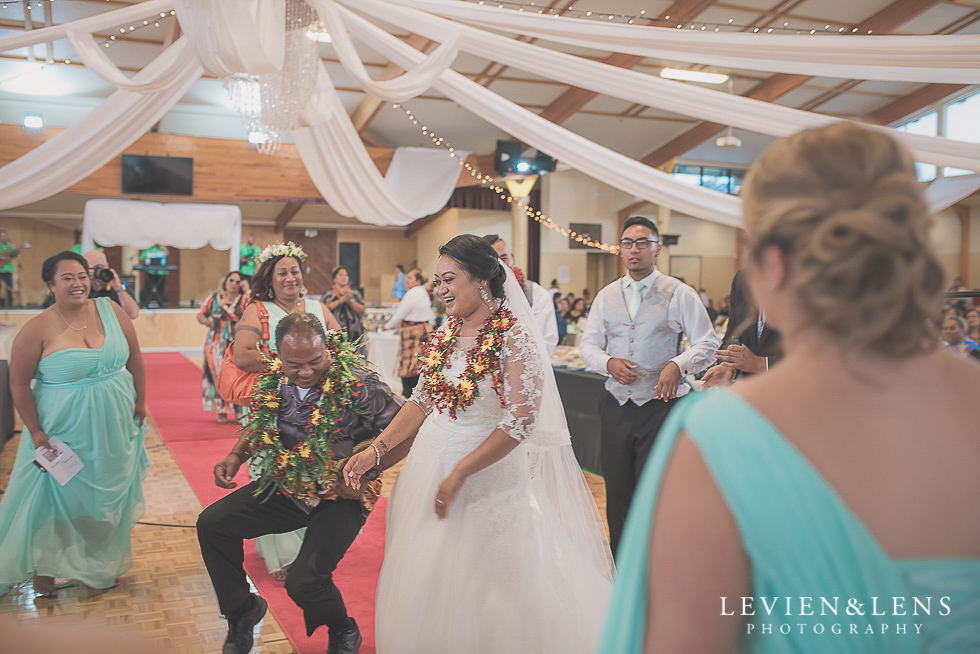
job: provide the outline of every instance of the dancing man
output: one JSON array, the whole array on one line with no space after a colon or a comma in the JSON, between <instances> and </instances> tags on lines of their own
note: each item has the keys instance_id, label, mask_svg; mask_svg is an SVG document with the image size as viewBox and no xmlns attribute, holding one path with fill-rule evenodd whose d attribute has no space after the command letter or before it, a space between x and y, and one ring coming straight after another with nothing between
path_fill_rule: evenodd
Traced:
<instances>
[{"instance_id":1,"label":"dancing man","mask_svg":"<svg viewBox=\"0 0 980 654\"><path fill-rule=\"evenodd\" d=\"M308 636L323 624L329 628L328 654L357 654L362 638L354 618L349 617L340 591L333 583L332 574L363 525L381 490L380 470L396 462L408 449L402 446L383 457L378 451L372 481L356 493L337 479L343 465L354 452L373 447L370 442L387 426L404 402L373 373L368 373L341 331L326 331L312 314L296 313L281 319L275 333L279 359L272 359L252 392L248 425L230 453L214 466L215 484L223 488L235 488L234 475L249 457L258 478L204 509L196 525L202 553L223 614L230 624L222 654L247 654L253 645L253 629L266 613L267 601L250 593L244 569L243 540L271 533L286 533L305 526L307 530L300 552L286 574L285 587L292 600L303 609Z\"/></svg>"}]
</instances>

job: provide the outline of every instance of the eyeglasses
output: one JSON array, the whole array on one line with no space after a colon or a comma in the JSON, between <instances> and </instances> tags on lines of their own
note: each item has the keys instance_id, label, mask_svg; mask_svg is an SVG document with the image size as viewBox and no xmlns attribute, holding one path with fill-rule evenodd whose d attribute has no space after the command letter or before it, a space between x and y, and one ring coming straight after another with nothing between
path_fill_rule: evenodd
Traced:
<instances>
[{"instance_id":1,"label":"eyeglasses","mask_svg":"<svg viewBox=\"0 0 980 654\"><path fill-rule=\"evenodd\" d=\"M638 250L644 250L649 248L653 244L657 243L660 239L645 239L647 238L633 240L633 239L624 238L620 242L621 249L627 250L632 249L634 244Z\"/></svg>"}]
</instances>

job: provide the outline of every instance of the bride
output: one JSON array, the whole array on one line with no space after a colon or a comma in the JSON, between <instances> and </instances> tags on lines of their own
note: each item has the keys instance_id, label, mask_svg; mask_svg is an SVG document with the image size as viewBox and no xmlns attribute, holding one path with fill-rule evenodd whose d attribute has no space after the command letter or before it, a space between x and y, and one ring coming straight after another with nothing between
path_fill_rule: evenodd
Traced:
<instances>
[{"instance_id":1,"label":"bride","mask_svg":"<svg viewBox=\"0 0 980 654\"><path fill-rule=\"evenodd\" d=\"M343 477L354 489L385 452L419 431L395 484L387 514L385 557L378 585L376 627L377 652L566 653L594 652L611 588L612 558L594 502L571 448L566 421L550 364L527 302L512 273L483 239L464 233L441 246L434 283L450 317L426 348L419 383L412 397L372 446L348 462Z\"/></svg>"}]
</instances>

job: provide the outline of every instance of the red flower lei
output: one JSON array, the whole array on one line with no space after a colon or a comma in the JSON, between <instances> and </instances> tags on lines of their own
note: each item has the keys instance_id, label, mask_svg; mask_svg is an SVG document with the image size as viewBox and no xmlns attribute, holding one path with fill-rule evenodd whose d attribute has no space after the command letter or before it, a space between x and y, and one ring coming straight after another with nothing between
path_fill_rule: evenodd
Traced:
<instances>
[{"instance_id":1,"label":"red flower lei","mask_svg":"<svg viewBox=\"0 0 980 654\"><path fill-rule=\"evenodd\" d=\"M523 290L526 278L523 272L520 268L516 266L512 268L512 272L514 273L516 280Z\"/></svg>"},{"instance_id":2,"label":"red flower lei","mask_svg":"<svg viewBox=\"0 0 980 654\"><path fill-rule=\"evenodd\" d=\"M434 406L441 412L448 412L450 418L455 419L458 411L471 405L479 395L478 382L489 374L500 399L501 408L505 406L502 394L503 383L500 356L505 334L517 321L507 307L500 307L485 323L478 335L475 343L466 353L467 364L457 385L448 381L442 371L448 359L450 351L461 330L461 320L457 317L449 317L446 329L435 333L430 340L423 355L419 359L422 364L420 374L423 380L422 389L428 393Z\"/></svg>"}]
</instances>

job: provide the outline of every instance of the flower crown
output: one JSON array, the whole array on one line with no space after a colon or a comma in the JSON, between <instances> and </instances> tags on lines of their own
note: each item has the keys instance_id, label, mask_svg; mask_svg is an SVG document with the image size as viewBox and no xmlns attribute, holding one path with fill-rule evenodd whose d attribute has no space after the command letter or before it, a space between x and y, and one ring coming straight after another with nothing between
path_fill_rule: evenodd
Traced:
<instances>
[{"instance_id":1,"label":"flower crown","mask_svg":"<svg viewBox=\"0 0 980 654\"><path fill-rule=\"evenodd\" d=\"M296 258L300 262L306 261L307 255L301 247L291 241L285 244L278 242L272 244L265 248L258 257L258 262L260 265L273 258L279 256Z\"/></svg>"}]
</instances>

